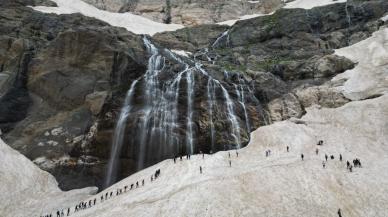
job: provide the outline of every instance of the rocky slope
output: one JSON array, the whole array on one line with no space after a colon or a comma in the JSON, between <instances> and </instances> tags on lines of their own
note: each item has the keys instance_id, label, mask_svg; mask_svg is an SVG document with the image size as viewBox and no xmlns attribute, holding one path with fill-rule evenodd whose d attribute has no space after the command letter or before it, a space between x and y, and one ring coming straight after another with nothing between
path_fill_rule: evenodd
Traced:
<instances>
[{"instance_id":1,"label":"rocky slope","mask_svg":"<svg viewBox=\"0 0 388 217\"><path fill-rule=\"evenodd\" d=\"M158 22L182 24L187 26L191 26L203 24L209 24L216 23L228 20L236 19L244 15L263 13L269 13L283 5L283 0L267 0L259 1L237 0L202 0L198 1L178 0L144 0L140 1L136 0L82 0L97 7L98 8L114 12L129 12L146 17Z\"/></svg>"}]
</instances>

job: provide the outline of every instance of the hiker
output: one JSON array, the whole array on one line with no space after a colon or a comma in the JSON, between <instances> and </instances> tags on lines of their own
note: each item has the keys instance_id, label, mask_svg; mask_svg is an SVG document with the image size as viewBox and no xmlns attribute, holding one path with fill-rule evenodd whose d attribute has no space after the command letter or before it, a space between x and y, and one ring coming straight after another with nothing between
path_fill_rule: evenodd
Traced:
<instances>
[{"instance_id":1,"label":"hiker","mask_svg":"<svg viewBox=\"0 0 388 217\"><path fill-rule=\"evenodd\" d=\"M231 155L230 157L230 152L228 152L228 156L230 159Z\"/></svg>"},{"instance_id":2,"label":"hiker","mask_svg":"<svg viewBox=\"0 0 388 217\"><path fill-rule=\"evenodd\" d=\"M326 162L328 159L328 155L326 153L325 156Z\"/></svg>"},{"instance_id":3,"label":"hiker","mask_svg":"<svg viewBox=\"0 0 388 217\"><path fill-rule=\"evenodd\" d=\"M108 195L108 191L105 195L105 200L107 200Z\"/></svg>"},{"instance_id":4,"label":"hiker","mask_svg":"<svg viewBox=\"0 0 388 217\"><path fill-rule=\"evenodd\" d=\"M176 158L174 156L173 162L174 160L174 165L176 162Z\"/></svg>"},{"instance_id":5,"label":"hiker","mask_svg":"<svg viewBox=\"0 0 388 217\"><path fill-rule=\"evenodd\" d=\"M92 205L96 205L96 200L95 198L93 202L94 204Z\"/></svg>"},{"instance_id":6,"label":"hiker","mask_svg":"<svg viewBox=\"0 0 388 217\"><path fill-rule=\"evenodd\" d=\"M79 211L78 210L78 205L76 205L75 208L75 212Z\"/></svg>"},{"instance_id":7,"label":"hiker","mask_svg":"<svg viewBox=\"0 0 388 217\"><path fill-rule=\"evenodd\" d=\"M202 167L200 165L200 174L202 174Z\"/></svg>"},{"instance_id":8,"label":"hiker","mask_svg":"<svg viewBox=\"0 0 388 217\"><path fill-rule=\"evenodd\" d=\"M315 152L316 154L317 155L318 155L319 151L318 147Z\"/></svg>"},{"instance_id":9,"label":"hiker","mask_svg":"<svg viewBox=\"0 0 388 217\"><path fill-rule=\"evenodd\" d=\"M71 215L70 214L70 208L68 208L67 212L67 216Z\"/></svg>"},{"instance_id":10,"label":"hiker","mask_svg":"<svg viewBox=\"0 0 388 217\"><path fill-rule=\"evenodd\" d=\"M352 172L352 170L353 166L351 165L350 164L349 171Z\"/></svg>"},{"instance_id":11,"label":"hiker","mask_svg":"<svg viewBox=\"0 0 388 217\"><path fill-rule=\"evenodd\" d=\"M302 153L301 156L302 162L304 159L304 155Z\"/></svg>"},{"instance_id":12,"label":"hiker","mask_svg":"<svg viewBox=\"0 0 388 217\"><path fill-rule=\"evenodd\" d=\"M334 160L334 156L332 155L329 157L333 160Z\"/></svg>"},{"instance_id":13,"label":"hiker","mask_svg":"<svg viewBox=\"0 0 388 217\"><path fill-rule=\"evenodd\" d=\"M188 154L190 160L191 156L189 153L189 156Z\"/></svg>"},{"instance_id":14,"label":"hiker","mask_svg":"<svg viewBox=\"0 0 388 217\"><path fill-rule=\"evenodd\" d=\"M113 192L110 192L110 197L112 197L113 196Z\"/></svg>"},{"instance_id":15,"label":"hiker","mask_svg":"<svg viewBox=\"0 0 388 217\"><path fill-rule=\"evenodd\" d=\"M182 161L182 156L180 156L180 161Z\"/></svg>"},{"instance_id":16,"label":"hiker","mask_svg":"<svg viewBox=\"0 0 388 217\"><path fill-rule=\"evenodd\" d=\"M231 160L229 160L229 165L231 168Z\"/></svg>"},{"instance_id":17,"label":"hiker","mask_svg":"<svg viewBox=\"0 0 388 217\"><path fill-rule=\"evenodd\" d=\"M201 150L202 156L203 160L204 158L204 154Z\"/></svg>"},{"instance_id":18,"label":"hiker","mask_svg":"<svg viewBox=\"0 0 388 217\"><path fill-rule=\"evenodd\" d=\"M144 182L145 183L143 178L142 182L142 186L144 186Z\"/></svg>"},{"instance_id":19,"label":"hiker","mask_svg":"<svg viewBox=\"0 0 388 217\"><path fill-rule=\"evenodd\" d=\"M102 194L101 198L101 202L103 202L104 196Z\"/></svg>"},{"instance_id":20,"label":"hiker","mask_svg":"<svg viewBox=\"0 0 388 217\"><path fill-rule=\"evenodd\" d=\"M136 183L136 188L140 187L139 186L138 180Z\"/></svg>"},{"instance_id":21,"label":"hiker","mask_svg":"<svg viewBox=\"0 0 388 217\"><path fill-rule=\"evenodd\" d=\"M57 211L57 217L60 217L60 213L61 212Z\"/></svg>"},{"instance_id":22,"label":"hiker","mask_svg":"<svg viewBox=\"0 0 388 217\"><path fill-rule=\"evenodd\" d=\"M289 152L289 146L287 146L287 152Z\"/></svg>"},{"instance_id":23,"label":"hiker","mask_svg":"<svg viewBox=\"0 0 388 217\"><path fill-rule=\"evenodd\" d=\"M324 169L326 166L325 161L322 161L322 165Z\"/></svg>"},{"instance_id":24,"label":"hiker","mask_svg":"<svg viewBox=\"0 0 388 217\"><path fill-rule=\"evenodd\" d=\"M133 189L134 185L135 184L131 184L130 189L131 191Z\"/></svg>"},{"instance_id":25,"label":"hiker","mask_svg":"<svg viewBox=\"0 0 388 217\"><path fill-rule=\"evenodd\" d=\"M64 215L64 213L62 209L61 211L61 217L65 216Z\"/></svg>"},{"instance_id":26,"label":"hiker","mask_svg":"<svg viewBox=\"0 0 388 217\"><path fill-rule=\"evenodd\" d=\"M339 160L342 161L342 155L340 153L339 158Z\"/></svg>"},{"instance_id":27,"label":"hiker","mask_svg":"<svg viewBox=\"0 0 388 217\"><path fill-rule=\"evenodd\" d=\"M266 157L268 157L268 151L265 152Z\"/></svg>"},{"instance_id":28,"label":"hiker","mask_svg":"<svg viewBox=\"0 0 388 217\"><path fill-rule=\"evenodd\" d=\"M338 209L338 213L337 211L338 217L342 217L341 210L342 209Z\"/></svg>"},{"instance_id":29,"label":"hiker","mask_svg":"<svg viewBox=\"0 0 388 217\"><path fill-rule=\"evenodd\" d=\"M153 182L153 174L151 177L151 182Z\"/></svg>"},{"instance_id":30,"label":"hiker","mask_svg":"<svg viewBox=\"0 0 388 217\"><path fill-rule=\"evenodd\" d=\"M238 151L236 151L236 157L240 156L239 155Z\"/></svg>"},{"instance_id":31,"label":"hiker","mask_svg":"<svg viewBox=\"0 0 388 217\"><path fill-rule=\"evenodd\" d=\"M350 166L350 162L348 161L347 161L347 168L348 170Z\"/></svg>"},{"instance_id":32,"label":"hiker","mask_svg":"<svg viewBox=\"0 0 388 217\"><path fill-rule=\"evenodd\" d=\"M91 207L91 205L92 201L90 199L89 201L89 207Z\"/></svg>"},{"instance_id":33,"label":"hiker","mask_svg":"<svg viewBox=\"0 0 388 217\"><path fill-rule=\"evenodd\" d=\"M126 192L128 187L129 186L125 186L124 188L124 192Z\"/></svg>"}]
</instances>

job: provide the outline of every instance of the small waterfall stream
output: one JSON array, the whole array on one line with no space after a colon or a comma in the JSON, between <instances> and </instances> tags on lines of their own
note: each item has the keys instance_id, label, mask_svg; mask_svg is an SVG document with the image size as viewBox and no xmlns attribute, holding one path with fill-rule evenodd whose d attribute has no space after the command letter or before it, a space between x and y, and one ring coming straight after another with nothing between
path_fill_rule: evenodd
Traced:
<instances>
[{"instance_id":1,"label":"small waterfall stream","mask_svg":"<svg viewBox=\"0 0 388 217\"><path fill-rule=\"evenodd\" d=\"M106 175L105 186L107 187L114 183L117 178L118 159L121 152L124 138L125 129L126 129L125 125L130 111L131 111L132 105L131 106L133 96L134 94L135 88L139 80L135 80L132 84L126 95L126 97L120 113L120 115L115 128L115 132L113 137L112 148L108 164L107 177Z\"/></svg>"}]
</instances>

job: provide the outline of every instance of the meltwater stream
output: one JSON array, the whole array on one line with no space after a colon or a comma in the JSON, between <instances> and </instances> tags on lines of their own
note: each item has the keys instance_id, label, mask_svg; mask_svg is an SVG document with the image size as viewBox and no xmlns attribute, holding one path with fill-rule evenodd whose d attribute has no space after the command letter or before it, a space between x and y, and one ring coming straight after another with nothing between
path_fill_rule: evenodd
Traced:
<instances>
[{"instance_id":1,"label":"meltwater stream","mask_svg":"<svg viewBox=\"0 0 388 217\"><path fill-rule=\"evenodd\" d=\"M105 187L109 186L117 181L120 168L120 157L124 143L128 141L131 148L135 152L136 170L140 170L156 162L180 153L192 154L198 150L197 128L199 111L196 110L197 103L196 94L196 85L205 85L204 91L206 102L207 114L209 118L208 128L211 150L216 150L216 137L217 131L216 126L219 116L215 117L216 112L222 112L226 118L225 122L230 139L234 144L233 148L241 148L242 143L240 122L246 121L244 128L250 129L247 111L243 80L239 80L239 84L231 88L237 99L232 98L226 87L219 81L211 76L202 66L194 60L183 60L167 49L159 49L145 36L143 41L149 55L147 70L143 76L132 83L131 87L128 91L116 125L107 172ZM182 70L178 72L173 72L166 70L167 64L172 61L181 66ZM240 119L235 112L237 108L242 109L244 113L244 118ZM137 99L137 104L132 106L133 98ZM126 130L127 123L131 123L131 128ZM126 137L125 132L129 132L132 136ZM226 31L221 38L228 36ZM205 78L205 80L195 80L198 78ZM132 109L135 105L137 109Z\"/></svg>"}]
</instances>

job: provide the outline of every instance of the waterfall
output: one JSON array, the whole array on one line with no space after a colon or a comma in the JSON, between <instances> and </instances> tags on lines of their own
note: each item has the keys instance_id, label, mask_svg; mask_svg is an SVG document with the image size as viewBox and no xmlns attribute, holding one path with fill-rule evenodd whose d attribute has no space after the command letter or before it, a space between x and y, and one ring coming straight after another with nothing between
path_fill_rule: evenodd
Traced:
<instances>
[{"instance_id":1,"label":"waterfall","mask_svg":"<svg viewBox=\"0 0 388 217\"><path fill-rule=\"evenodd\" d=\"M217 46L220 42L220 41L226 37L226 44L228 47L229 43L229 30L228 30L224 32L216 39L216 41L212 44L212 48L218 47Z\"/></svg>"},{"instance_id":2,"label":"waterfall","mask_svg":"<svg viewBox=\"0 0 388 217\"><path fill-rule=\"evenodd\" d=\"M230 91L236 91L237 99L232 99L228 91L221 82L211 76L203 67L201 63L178 56L167 49L159 50L147 37L143 37L144 45L149 55L147 69L144 75L133 83L128 91L116 126L106 181L107 187L117 180L118 163L124 139L126 125L130 119L131 127L130 135L132 136L131 143L136 154L136 169L140 170L150 164L183 152L192 154L198 150L196 146L197 129L195 124L196 112L196 83L207 85L203 90L206 98L205 105L208 111L211 150L216 152L216 130L218 113L223 112L227 116L226 127L231 136L228 140L237 148L241 148L241 129L239 119L235 110L237 106L241 107L244 113L247 130L251 130L246 105L246 89L249 94L253 94L243 79L239 77L239 83L234 85ZM142 88L137 97L138 101L136 112L131 115L131 102L136 88ZM216 92L222 94L225 105L221 112L217 105ZM183 69L176 71L164 70L170 66L166 62L181 65ZM214 45L218 43L222 37L226 37L227 32L225 32ZM225 71L225 75L229 81L229 74ZM196 78L200 78L197 83Z\"/></svg>"},{"instance_id":3,"label":"waterfall","mask_svg":"<svg viewBox=\"0 0 388 217\"><path fill-rule=\"evenodd\" d=\"M194 77L193 70L188 70L186 75L187 87L187 102L188 106L187 113L187 122L186 139L187 151L191 154L193 154L194 150L194 146L193 142L194 138L193 125L194 124L193 119L193 110L194 90Z\"/></svg>"},{"instance_id":4,"label":"waterfall","mask_svg":"<svg viewBox=\"0 0 388 217\"><path fill-rule=\"evenodd\" d=\"M106 175L105 186L108 187L117 180L118 163L124 138L125 128L126 121L131 110L132 106L131 104L134 93L135 87L139 80L135 80L132 84L126 95L124 103L122 107L118 121L116 125L113 139L112 148L108 164L107 177Z\"/></svg>"},{"instance_id":5,"label":"waterfall","mask_svg":"<svg viewBox=\"0 0 388 217\"><path fill-rule=\"evenodd\" d=\"M227 111L227 116L229 121L230 121L232 129L231 132L237 146L236 148L241 148L241 141L240 130L240 126L235 113L234 104L230 97L230 96L227 90L219 83L223 93L223 95L226 101Z\"/></svg>"},{"instance_id":6,"label":"waterfall","mask_svg":"<svg viewBox=\"0 0 388 217\"><path fill-rule=\"evenodd\" d=\"M238 101L239 103L243 109L246 126L247 132L249 132L251 131L250 122L246 108L246 103L245 94L244 90L245 82L241 77L239 74L238 79L239 83L238 85L234 84L236 94L238 98Z\"/></svg>"},{"instance_id":7,"label":"waterfall","mask_svg":"<svg viewBox=\"0 0 388 217\"><path fill-rule=\"evenodd\" d=\"M210 134L211 146L211 150L214 150L215 148L215 129L213 119L213 112L215 100L215 85L213 80L210 76L208 79L207 85L207 89L208 107L209 114L210 128Z\"/></svg>"}]
</instances>

